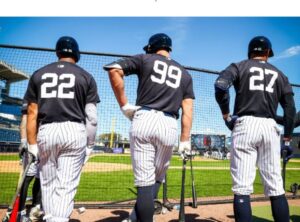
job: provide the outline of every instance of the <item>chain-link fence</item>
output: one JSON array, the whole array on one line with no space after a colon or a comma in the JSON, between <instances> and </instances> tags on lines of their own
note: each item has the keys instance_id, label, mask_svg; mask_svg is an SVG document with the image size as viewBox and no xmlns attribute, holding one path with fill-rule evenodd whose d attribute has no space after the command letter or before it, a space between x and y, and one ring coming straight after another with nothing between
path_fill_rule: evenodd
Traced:
<instances>
[{"instance_id":1,"label":"chain-link fence","mask_svg":"<svg viewBox=\"0 0 300 222\"><path fill-rule=\"evenodd\" d=\"M98 86L98 91L101 101L98 107L98 126L96 144L93 155L84 167L79 188L75 198L77 202L104 204L110 203L114 204L135 198L135 189L133 185L133 176L129 148L129 133L130 122L122 115L111 88L107 74L102 67L106 64L125 56L99 53L82 52L78 65L82 67L94 76ZM197 194L200 199L213 200L217 197L224 201L231 195L231 179L229 169L228 151L230 150L230 132L225 126L218 106L215 101L214 90L214 82L218 73L213 71L187 67L193 78L195 96L193 125L192 132L192 146L198 152L193 161ZM14 46L0 45L0 94L0 205L5 205L11 200L17 183L21 166L19 165L18 146L20 142L19 126L20 122L22 99L27 88L28 79L33 72L45 65L57 60L54 50ZM182 159L174 153L168 173L167 186L168 190L167 194L169 198L179 199L180 195ZM125 78L125 90L130 103L135 103L137 84L137 79L134 75ZM287 184L300 180L300 175L293 169L287 172ZM300 86L293 85L297 110L300 110ZM258 175L255 181L255 194L263 194L263 189ZM186 188L186 196L191 198L191 183L190 176L187 172ZM292 163L291 167L300 168L300 164ZM232 90L231 107L233 107L234 95ZM180 133L180 121L178 121L179 131ZM282 109L277 112L282 113Z\"/></svg>"}]
</instances>

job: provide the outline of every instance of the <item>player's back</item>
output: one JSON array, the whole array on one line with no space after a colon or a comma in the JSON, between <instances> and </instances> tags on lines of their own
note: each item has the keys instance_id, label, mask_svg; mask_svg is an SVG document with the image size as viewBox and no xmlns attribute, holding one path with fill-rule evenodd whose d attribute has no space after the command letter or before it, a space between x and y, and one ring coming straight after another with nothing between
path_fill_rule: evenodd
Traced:
<instances>
[{"instance_id":1,"label":"player's back","mask_svg":"<svg viewBox=\"0 0 300 222\"><path fill-rule=\"evenodd\" d=\"M75 64L67 62L60 61L48 65L38 70L33 74L32 78L33 84L37 87L36 91L37 93L36 97L39 108L38 120L42 123L61 122L67 121L80 122L85 122L85 113L84 111L90 86L95 83L91 75Z\"/></svg>"},{"instance_id":2,"label":"player's back","mask_svg":"<svg viewBox=\"0 0 300 222\"><path fill-rule=\"evenodd\" d=\"M188 93L192 93L192 78L188 73L180 64L173 60L167 57L157 54L145 54L139 55L141 62L141 67L138 74L139 82L137 93L137 100L136 104L140 106L146 106L150 108L155 109L173 114L178 116L178 110L180 107L182 101Z\"/></svg>"},{"instance_id":3,"label":"player's back","mask_svg":"<svg viewBox=\"0 0 300 222\"><path fill-rule=\"evenodd\" d=\"M234 71L232 72L236 74L234 82L233 84L236 90L236 97L234 110L234 114L240 116L249 115L258 117L275 118L277 108L280 100L285 92L290 87L287 79L282 72L272 65L267 62L261 60L253 59L248 59L232 65L231 66Z\"/></svg>"}]
</instances>

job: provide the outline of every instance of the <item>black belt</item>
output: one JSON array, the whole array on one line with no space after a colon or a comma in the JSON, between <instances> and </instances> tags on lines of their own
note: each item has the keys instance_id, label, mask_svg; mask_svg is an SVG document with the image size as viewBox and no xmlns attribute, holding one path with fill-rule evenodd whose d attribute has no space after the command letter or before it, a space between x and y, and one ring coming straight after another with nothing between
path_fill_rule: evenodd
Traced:
<instances>
[{"instance_id":1,"label":"black belt","mask_svg":"<svg viewBox=\"0 0 300 222\"><path fill-rule=\"evenodd\" d=\"M61 123L71 121L69 122L83 123L84 125L84 122L79 120L67 120L65 121L41 121L40 120L39 125L49 124L54 123Z\"/></svg>"},{"instance_id":2,"label":"black belt","mask_svg":"<svg viewBox=\"0 0 300 222\"><path fill-rule=\"evenodd\" d=\"M153 109L149 107L144 106L138 109L137 110L137 111L142 110L151 111L152 110L156 111L161 112L166 116L171 117L177 119L176 116L176 115L166 112Z\"/></svg>"}]
</instances>

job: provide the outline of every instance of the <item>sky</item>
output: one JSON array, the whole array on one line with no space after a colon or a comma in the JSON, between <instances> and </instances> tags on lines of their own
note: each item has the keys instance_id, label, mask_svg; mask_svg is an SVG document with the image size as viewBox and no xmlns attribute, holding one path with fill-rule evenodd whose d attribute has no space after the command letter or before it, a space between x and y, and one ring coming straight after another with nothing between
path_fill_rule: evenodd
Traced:
<instances>
[{"instance_id":1,"label":"sky","mask_svg":"<svg viewBox=\"0 0 300 222\"><path fill-rule=\"evenodd\" d=\"M40 47L47 48L54 48L58 38L64 35L72 36L78 41L81 51L113 53L131 55L143 53L142 49L147 43L151 35L162 32L167 34L172 38L173 44L172 57L183 65L220 71L225 68L231 63L246 59L248 43L254 36L263 35L269 38L272 43L275 56L269 61L283 71L292 84L300 84L300 17L0 17L0 44ZM214 100L213 89L213 79L209 77L201 78L195 77L194 87L197 92L196 98L195 119L200 123L194 124L192 132L201 132L217 134L230 134L220 119L220 112ZM124 117L120 118L120 111L116 103L106 99L111 98L112 92L108 84L99 93L102 100L99 110L100 126L97 132L102 133L110 131L113 124L116 131L122 134L128 134L129 122ZM103 69L96 64L92 64L90 68L92 72ZM297 110L300 110L300 88L297 92ZM199 81L209 89L197 93L200 86ZM133 95L135 91L135 86L127 88L127 93ZM129 96L130 102L134 103L134 96ZM112 111L107 114L107 103ZM20 92L18 84L15 88L15 92ZM102 70L100 76L105 75ZM208 111L202 107L208 107Z\"/></svg>"},{"instance_id":2,"label":"sky","mask_svg":"<svg viewBox=\"0 0 300 222\"><path fill-rule=\"evenodd\" d=\"M173 50L172 57L176 60L185 65L210 69L219 71L225 68L232 62L236 62L246 58L248 44L251 38L258 35L262 35L266 36L271 40L275 57L270 61L287 75L290 80L290 82L300 84L300 17L202 17L83 17L51 17L47 18L35 17L20 17L16 18L12 17L0 17L0 44L6 44L54 48L57 39L63 35L69 35L74 37L79 42L81 51L107 52L110 53L127 54L131 55L135 54L142 53L142 48L147 42L150 36L153 34L161 32L168 34L173 40Z\"/></svg>"}]
</instances>

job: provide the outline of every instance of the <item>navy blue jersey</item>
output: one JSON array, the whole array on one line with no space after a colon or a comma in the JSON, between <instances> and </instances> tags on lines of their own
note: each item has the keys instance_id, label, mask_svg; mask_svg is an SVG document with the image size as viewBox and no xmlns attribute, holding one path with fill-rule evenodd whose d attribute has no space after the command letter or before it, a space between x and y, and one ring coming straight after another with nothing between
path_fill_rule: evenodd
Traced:
<instances>
[{"instance_id":1,"label":"navy blue jersey","mask_svg":"<svg viewBox=\"0 0 300 222\"><path fill-rule=\"evenodd\" d=\"M286 76L274 66L267 62L255 59L248 59L250 60L245 60L238 63L234 63L221 72L220 77L230 80L233 84L236 91L236 96L234 108L234 115L242 116L247 115L259 117L271 118L275 119L278 105L285 94L291 93L293 94L292 88Z\"/></svg>"},{"instance_id":2,"label":"navy blue jersey","mask_svg":"<svg viewBox=\"0 0 300 222\"><path fill-rule=\"evenodd\" d=\"M143 106L153 109L169 113L178 117L178 111L181 106L182 100L188 98L194 99L193 84L191 76L180 64L173 60L164 56L157 54L141 54L131 57L116 61L116 63L120 65L125 75L137 74L139 80L138 83L136 105Z\"/></svg>"},{"instance_id":3,"label":"navy blue jersey","mask_svg":"<svg viewBox=\"0 0 300 222\"><path fill-rule=\"evenodd\" d=\"M48 65L38 70L31 76L25 97L24 99L28 101L28 103L38 103L38 120L40 123L63 122L67 121L80 122L85 122L85 105L89 103L96 103L100 102L95 81L91 75L83 69L75 64L60 61Z\"/></svg>"}]
</instances>

